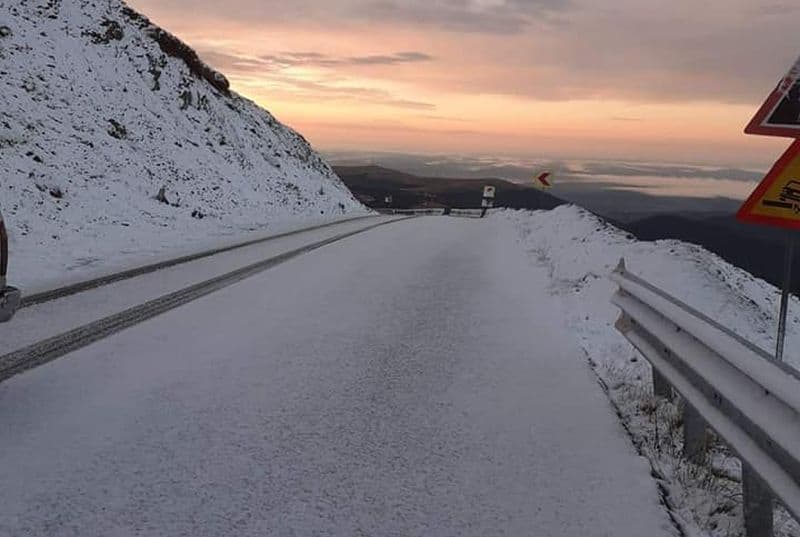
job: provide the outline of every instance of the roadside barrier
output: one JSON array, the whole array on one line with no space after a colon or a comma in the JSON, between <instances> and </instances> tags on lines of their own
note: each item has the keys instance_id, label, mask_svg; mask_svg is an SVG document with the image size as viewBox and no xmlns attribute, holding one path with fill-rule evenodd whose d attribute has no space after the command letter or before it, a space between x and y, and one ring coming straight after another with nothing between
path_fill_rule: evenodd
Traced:
<instances>
[{"instance_id":1,"label":"roadside barrier","mask_svg":"<svg viewBox=\"0 0 800 537\"><path fill-rule=\"evenodd\" d=\"M773 537L773 498L778 500L797 518L800 513L800 374L735 333L628 271L623 260L610 278L620 286L612 301L623 311L615 327L643 354L653 368L653 387L655 395L672 398L674 388L685 401L683 418L684 456L692 462L703 463L706 456L706 426L713 428L741 459L745 524L747 537Z\"/></svg>"}]
</instances>

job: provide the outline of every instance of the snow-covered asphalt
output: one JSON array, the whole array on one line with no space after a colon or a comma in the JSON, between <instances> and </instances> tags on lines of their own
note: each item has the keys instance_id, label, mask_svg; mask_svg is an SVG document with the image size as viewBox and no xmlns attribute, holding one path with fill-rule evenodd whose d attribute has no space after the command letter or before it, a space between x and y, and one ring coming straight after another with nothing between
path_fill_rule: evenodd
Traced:
<instances>
[{"instance_id":1,"label":"snow-covered asphalt","mask_svg":"<svg viewBox=\"0 0 800 537\"><path fill-rule=\"evenodd\" d=\"M573 536L656 537L674 534L646 464L635 452L549 294L547 272L532 265L506 221L429 217L394 223L329 245L0 384L0 535L95 536Z\"/></svg>"}]
</instances>

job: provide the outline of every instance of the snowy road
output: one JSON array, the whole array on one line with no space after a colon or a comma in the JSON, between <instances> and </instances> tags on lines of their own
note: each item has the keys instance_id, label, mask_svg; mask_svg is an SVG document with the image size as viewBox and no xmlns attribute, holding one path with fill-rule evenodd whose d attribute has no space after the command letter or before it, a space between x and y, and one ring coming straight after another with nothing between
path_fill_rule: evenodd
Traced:
<instances>
[{"instance_id":1,"label":"snowy road","mask_svg":"<svg viewBox=\"0 0 800 537\"><path fill-rule=\"evenodd\" d=\"M646 465L633 449L547 292L548 274L532 265L506 222L436 217L394 223L319 249L0 384L0 535L111 536L496 536L664 536L674 534Z\"/></svg>"}]
</instances>

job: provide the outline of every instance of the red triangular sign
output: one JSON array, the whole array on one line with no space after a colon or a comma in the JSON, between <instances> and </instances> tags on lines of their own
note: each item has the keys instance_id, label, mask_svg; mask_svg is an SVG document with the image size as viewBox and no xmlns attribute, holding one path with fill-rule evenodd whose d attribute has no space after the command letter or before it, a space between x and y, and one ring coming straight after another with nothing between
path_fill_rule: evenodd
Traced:
<instances>
[{"instance_id":1,"label":"red triangular sign","mask_svg":"<svg viewBox=\"0 0 800 537\"><path fill-rule=\"evenodd\" d=\"M800 138L800 58L798 60L769 96L745 129L745 133L763 135Z\"/></svg>"}]
</instances>

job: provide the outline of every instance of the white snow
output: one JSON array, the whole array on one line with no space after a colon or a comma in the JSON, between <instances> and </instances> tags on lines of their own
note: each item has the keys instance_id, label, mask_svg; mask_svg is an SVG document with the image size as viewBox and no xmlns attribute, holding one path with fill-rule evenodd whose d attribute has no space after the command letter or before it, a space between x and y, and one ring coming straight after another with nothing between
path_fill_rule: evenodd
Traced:
<instances>
[{"instance_id":1,"label":"white snow","mask_svg":"<svg viewBox=\"0 0 800 537\"><path fill-rule=\"evenodd\" d=\"M655 402L650 395L650 373L648 365L613 326L620 312L610 301L618 286L608 277L623 257L628 270L679 299L770 353L774 350L780 295L779 290L698 246L677 241L640 242L578 206L564 206L551 211L497 211L490 218L512 223L517 228L521 245L529 254L533 266L548 270L554 307L595 367L622 416L623 421L642 451L650 457L655 470L663 477L675 515L686 523L686 530L718 536L742 535L741 503L737 501L736 484L719 478L722 474L738 475L738 463L725 452L714 453L715 462L713 470L689 467L680 461L680 444L673 444L680 430L680 418L674 405ZM788 327L786 360L796 367L800 366L800 302L792 299ZM795 535L799 527L779 509L776 518L779 535Z\"/></svg>"},{"instance_id":2,"label":"white snow","mask_svg":"<svg viewBox=\"0 0 800 537\"><path fill-rule=\"evenodd\" d=\"M0 324L0 354L6 354L43 340L56 336L90 323L121 312L146 302L233 271L339 235L360 230L384 222L403 217L381 216L340 223L320 229L306 231L215 255L106 285L71 296L25 308L19 311L12 322Z\"/></svg>"},{"instance_id":3,"label":"white snow","mask_svg":"<svg viewBox=\"0 0 800 537\"><path fill-rule=\"evenodd\" d=\"M250 101L224 91L224 77L199 64L192 71L186 60L166 54L155 38L157 29L117 0L45 0L34 2L0 2L0 159L0 206L10 229L12 254L11 281L27 287L71 278L76 274L105 272L140 263L149 255L168 256L173 250L195 250L210 239L297 225L300 221L325 219L366 211L303 138ZM163 186L168 204L155 199Z\"/></svg>"},{"instance_id":4,"label":"white snow","mask_svg":"<svg viewBox=\"0 0 800 537\"><path fill-rule=\"evenodd\" d=\"M501 220L428 217L391 224L322 248L116 335L0 385L0 534L217 536L294 535L479 536L496 535L656 537L676 536L644 459L636 454L579 348L556 313L546 270L530 266L511 226Z\"/></svg>"}]
</instances>

